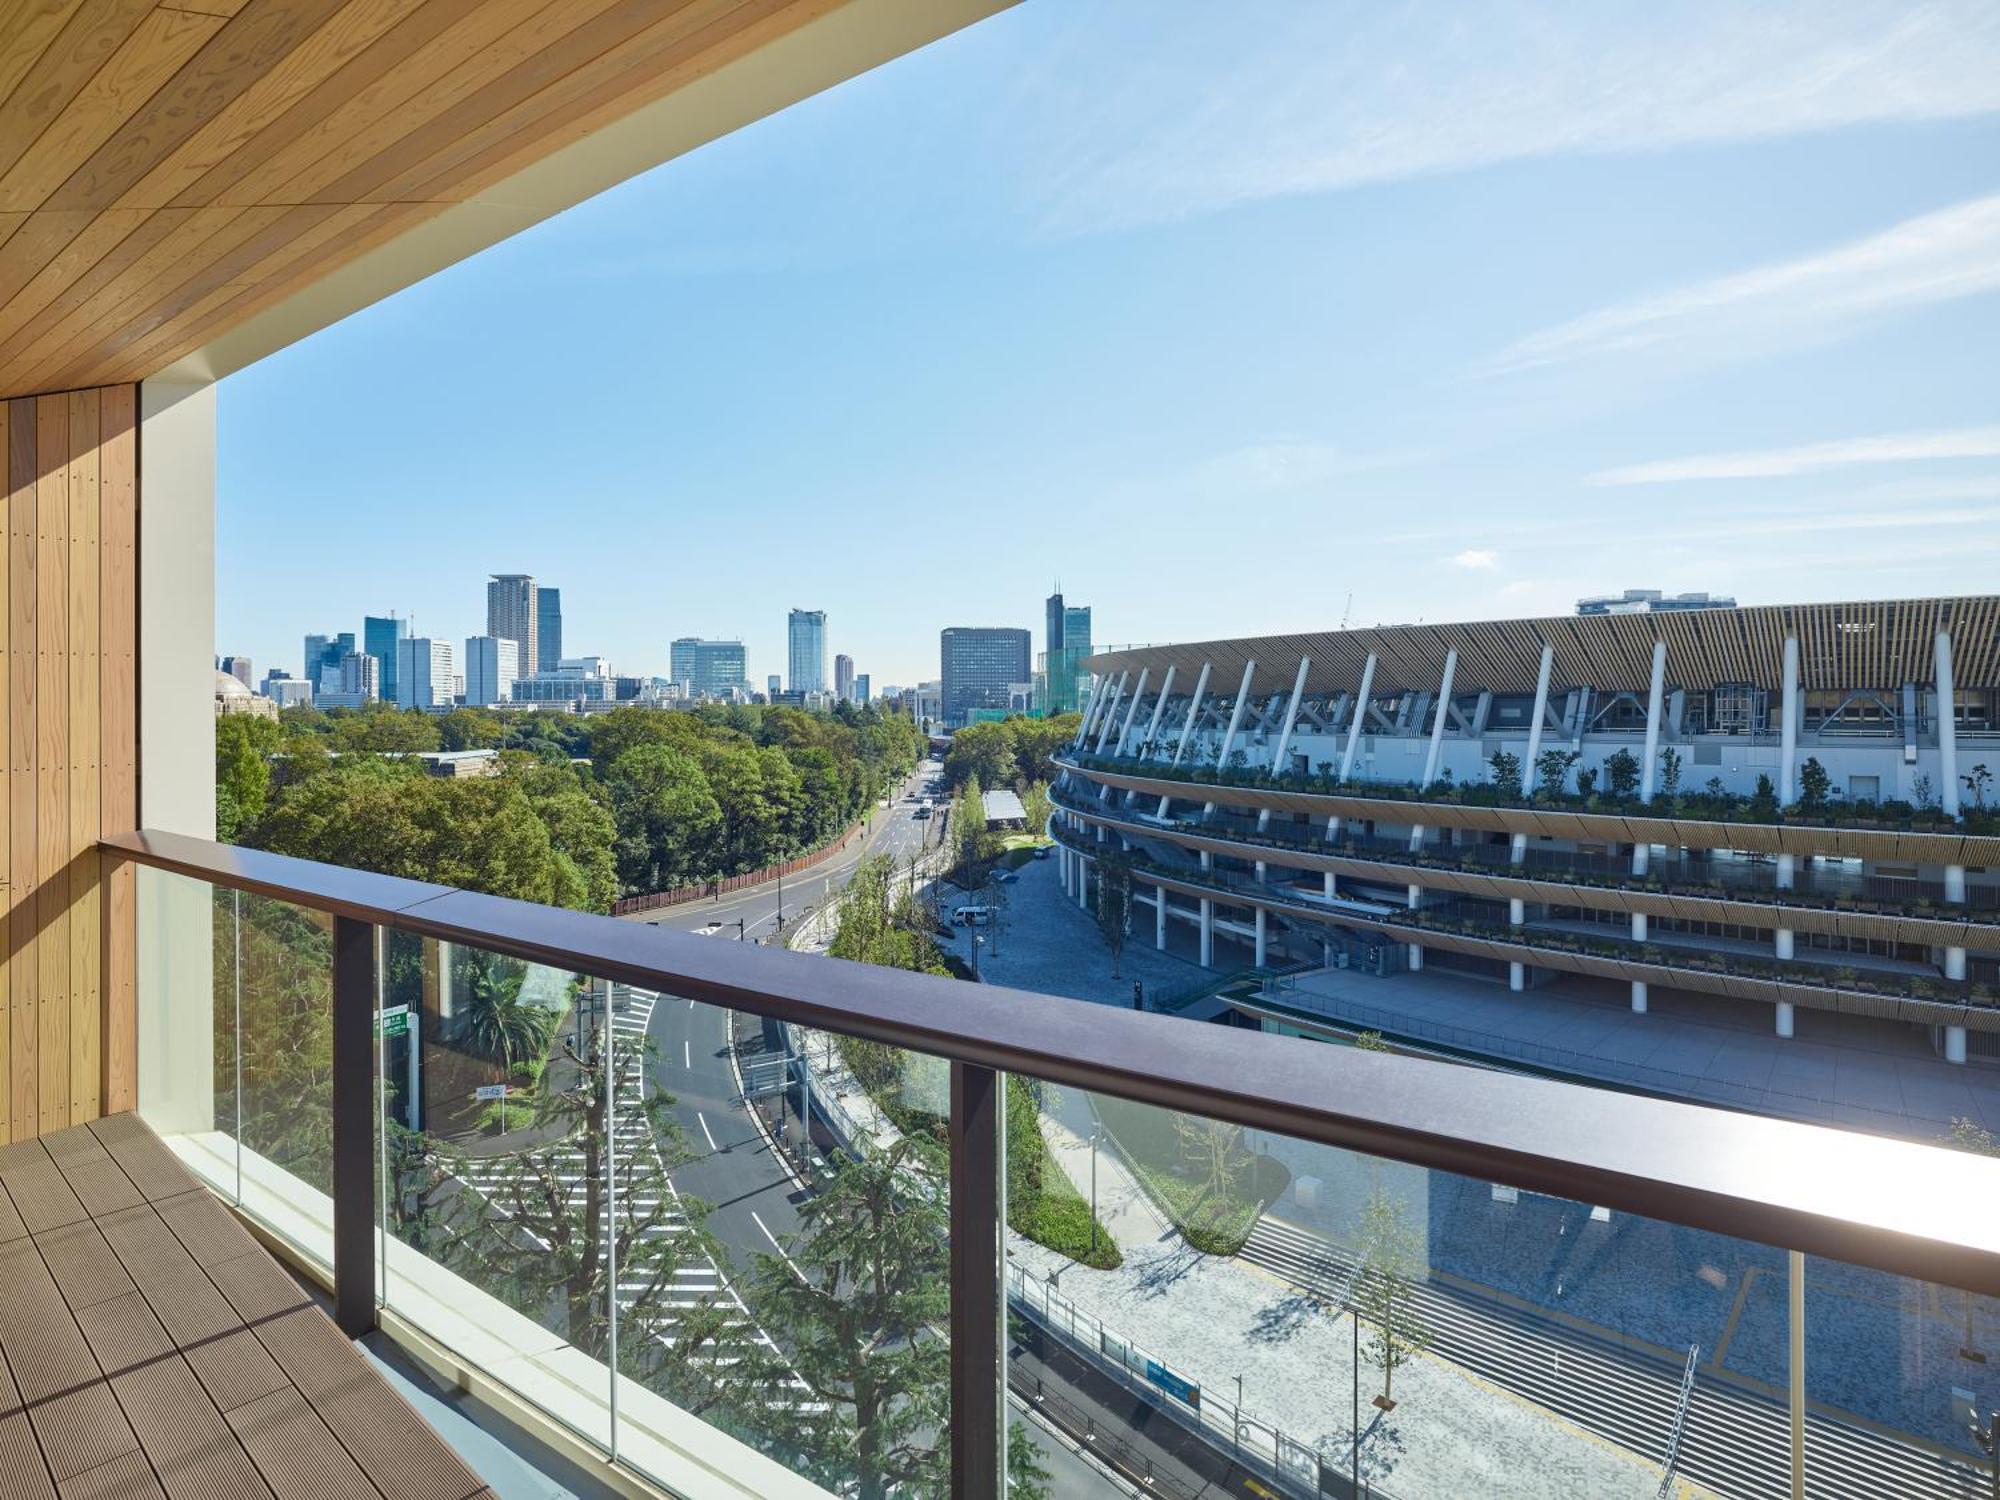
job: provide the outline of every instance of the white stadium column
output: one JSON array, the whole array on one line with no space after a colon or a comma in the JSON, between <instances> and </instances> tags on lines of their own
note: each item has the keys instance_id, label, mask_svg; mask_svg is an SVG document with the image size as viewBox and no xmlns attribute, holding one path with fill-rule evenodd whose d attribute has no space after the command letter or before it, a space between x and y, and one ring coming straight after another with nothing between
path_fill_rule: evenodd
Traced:
<instances>
[{"instance_id":1,"label":"white stadium column","mask_svg":"<svg viewBox=\"0 0 2000 1500\"><path fill-rule=\"evenodd\" d=\"M1781 691L1781 738L1779 803L1782 808L1791 808L1797 797L1797 735L1799 724L1799 644L1796 635L1786 635L1783 651Z\"/></svg>"},{"instance_id":2,"label":"white stadium column","mask_svg":"<svg viewBox=\"0 0 2000 1500\"><path fill-rule=\"evenodd\" d=\"M1267 952L1267 911L1261 904L1254 908L1254 934L1255 950L1254 965L1259 968L1265 967Z\"/></svg>"},{"instance_id":3,"label":"white stadium column","mask_svg":"<svg viewBox=\"0 0 2000 1500\"><path fill-rule=\"evenodd\" d=\"M1419 790L1427 790L1437 777L1444 733L1449 714L1456 663L1456 649L1448 649L1443 668L1430 742ZM1409 846L1412 851L1420 850L1424 841L1425 827L1420 822L1412 827Z\"/></svg>"},{"instance_id":4,"label":"white stadium column","mask_svg":"<svg viewBox=\"0 0 2000 1500\"><path fill-rule=\"evenodd\" d=\"M1530 731L1522 773L1523 800L1535 790L1536 762L1540 754L1552 669L1552 646L1546 643L1542 646ZM1510 854L1513 863L1525 861L1526 833L1517 833L1512 836Z\"/></svg>"},{"instance_id":5,"label":"white stadium column","mask_svg":"<svg viewBox=\"0 0 2000 1500\"><path fill-rule=\"evenodd\" d=\"M1944 869L1944 898L1947 903L1962 904L1966 901L1966 873L1964 865L1947 865ZM1967 974L1967 949L1962 946L1947 946L1944 951L1944 972L1947 979L1963 981Z\"/></svg>"},{"instance_id":6,"label":"white stadium column","mask_svg":"<svg viewBox=\"0 0 2000 1500\"><path fill-rule=\"evenodd\" d=\"M1150 678L1150 668L1144 668L1135 687L1121 728L1114 746L1114 755L1121 756L1127 755L1131 730Z\"/></svg>"},{"instance_id":7,"label":"white stadium column","mask_svg":"<svg viewBox=\"0 0 2000 1500\"><path fill-rule=\"evenodd\" d=\"M1656 791L1666 655L1666 642L1657 639L1653 647L1644 748L1641 770L1640 796L1643 803L1651 803ZM1649 866L1650 844L1636 843L1633 852L1632 872L1636 875L1646 875Z\"/></svg>"},{"instance_id":8,"label":"white stadium column","mask_svg":"<svg viewBox=\"0 0 2000 1500\"><path fill-rule=\"evenodd\" d=\"M1941 807L1947 815L1955 818L1960 815L1960 781L1958 767L1955 712L1955 690L1951 641L1947 630L1939 629L1935 641L1935 664L1937 707L1937 730L1940 759Z\"/></svg>"},{"instance_id":9,"label":"white stadium column","mask_svg":"<svg viewBox=\"0 0 2000 1500\"><path fill-rule=\"evenodd\" d=\"M1256 664L1254 659L1246 662L1226 732L1218 751L1216 767L1218 773L1225 769L1247 707ZM1203 815L1205 819L1213 815L1217 803L1212 800L1205 804Z\"/></svg>"},{"instance_id":10,"label":"white stadium column","mask_svg":"<svg viewBox=\"0 0 2000 1500\"><path fill-rule=\"evenodd\" d=\"M1967 1029L1963 1026L1948 1026L1944 1028L1945 1038L1945 1058L1948 1063L1963 1064L1967 1061Z\"/></svg>"},{"instance_id":11,"label":"white stadium column","mask_svg":"<svg viewBox=\"0 0 2000 1500\"><path fill-rule=\"evenodd\" d=\"M1116 720L1116 711L1123 698L1124 689L1130 675L1128 671L1121 673L1117 683L1108 698L1105 712L1102 718L1094 748L1095 754L1104 755L1112 726Z\"/></svg>"},{"instance_id":12,"label":"white stadium column","mask_svg":"<svg viewBox=\"0 0 2000 1500\"><path fill-rule=\"evenodd\" d=\"M1201 967L1212 967L1214 956L1214 904L1210 895L1204 894L1199 900L1199 951ZM1201 867L1204 872L1213 870L1212 855L1207 851L1202 851L1200 857Z\"/></svg>"},{"instance_id":13,"label":"white stadium column","mask_svg":"<svg viewBox=\"0 0 2000 1500\"><path fill-rule=\"evenodd\" d=\"M1166 951L1168 936L1168 892L1164 885L1155 884L1156 908L1155 912L1156 948L1160 951Z\"/></svg>"},{"instance_id":14,"label":"white stadium column","mask_svg":"<svg viewBox=\"0 0 2000 1500\"><path fill-rule=\"evenodd\" d=\"M1175 767L1179 766L1189 746L1191 738L1204 698L1211 671L1211 663L1204 661L1189 705L1188 712L1171 763ZM1162 794L1154 816L1163 818L1167 814L1171 799L1169 795Z\"/></svg>"},{"instance_id":15,"label":"white stadium column","mask_svg":"<svg viewBox=\"0 0 2000 1500\"><path fill-rule=\"evenodd\" d=\"M1413 971L1420 970L1423 966L1423 948L1419 943L1411 942L1408 946L1408 968ZM1421 899L1421 887L1414 883L1407 885L1406 907L1413 911L1419 907Z\"/></svg>"},{"instance_id":16,"label":"white stadium column","mask_svg":"<svg viewBox=\"0 0 2000 1500\"><path fill-rule=\"evenodd\" d=\"M1153 712L1149 720L1143 743L1149 746L1156 746L1160 724L1169 697L1172 691L1178 668L1170 663L1156 698Z\"/></svg>"},{"instance_id":17,"label":"white stadium column","mask_svg":"<svg viewBox=\"0 0 2000 1500\"><path fill-rule=\"evenodd\" d=\"M1795 1036L1795 1021L1794 1006L1792 1002L1781 1001L1776 1003L1774 1023L1776 1035L1782 1038L1790 1039Z\"/></svg>"},{"instance_id":18,"label":"white stadium column","mask_svg":"<svg viewBox=\"0 0 2000 1500\"><path fill-rule=\"evenodd\" d=\"M1647 1012L1649 999L1649 984L1645 981L1633 980L1631 984L1631 1008L1633 1012L1642 1014ZM1649 929L1648 917L1646 913L1634 912L1631 916L1631 937L1636 944L1647 941Z\"/></svg>"},{"instance_id":19,"label":"white stadium column","mask_svg":"<svg viewBox=\"0 0 2000 1500\"><path fill-rule=\"evenodd\" d=\"M1517 992L1525 990L1526 965L1519 961L1511 961L1509 965L1509 989ZM1518 897L1509 900L1509 924L1518 927L1524 925L1525 915L1525 902Z\"/></svg>"},{"instance_id":20,"label":"white stadium column","mask_svg":"<svg viewBox=\"0 0 2000 1500\"><path fill-rule=\"evenodd\" d=\"M1284 760L1295 725L1303 690L1311 659L1302 656L1295 679L1295 683L1272 757L1269 769L1274 778L1282 775ZM1257 828L1260 833L1268 829L1272 810L1267 807L1259 810ZM1258 861L1257 878L1263 880L1266 874L1264 862Z\"/></svg>"},{"instance_id":21,"label":"white stadium column","mask_svg":"<svg viewBox=\"0 0 2000 1500\"><path fill-rule=\"evenodd\" d=\"M1344 782L1350 779L1359 741L1371 703L1372 684L1377 664L1377 655L1371 651L1366 658L1355 702L1355 707L1340 765L1340 779Z\"/></svg>"}]
</instances>

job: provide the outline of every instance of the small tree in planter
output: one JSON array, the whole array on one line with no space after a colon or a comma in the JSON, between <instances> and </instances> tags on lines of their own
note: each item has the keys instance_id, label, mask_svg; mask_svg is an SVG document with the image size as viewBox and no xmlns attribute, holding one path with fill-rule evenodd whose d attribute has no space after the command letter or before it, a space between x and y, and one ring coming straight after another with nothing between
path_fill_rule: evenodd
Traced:
<instances>
[{"instance_id":1,"label":"small tree in planter","mask_svg":"<svg viewBox=\"0 0 2000 1500\"><path fill-rule=\"evenodd\" d=\"M1683 758L1676 749L1667 746L1661 753L1660 796L1670 803L1678 796L1683 768Z\"/></svg>"},{"instance_id":2,"label":"small tree in planter","mask_svg":"<svg viewBox=\"0 0 2000 1500\"><path fill-rule=\"evenodd\" d=\"M1800 769L1800 804L1804 809L1814 812L1824 811L1828 803L1831 787L1830 775L1816 757L1808 757Z\"/></svg>"},{"instance_id":3,"label":"small tree in planter","mask_svg":"<svg viewBox=\"0 0 2000 1500\"><path fill-rule=\"evenodd\" d=\"M1594 796L1599 772L1595 767L1580 771L1577 776L1577 795L1586 800Z\"/></svg>"},{"instance_id":4,"label":"small tree in planter","mask_svg":"<svg viewBox=\"0 0 2000 1500\"><path fill-rule=\"evenodd\" d=\"M1986 798L1994 783L1994 777L1990 768L1984 763L1974 765L1970 773L1961 777L1964 787L1973 800L1976 810L1982 813L1986 810Z\"/></svg>"},{"instance_id":5,"label":"small tree in planter","mask_svg":"<svg viewBox=\"0 0 2000 1500\"><path fill-rule=\"evenodd\" d=\"M1564 795L1570 771L1581 757L1580 752L1549 748L1536 756L1535 765L1538 791L1558 797Z\"/></svg>"},{"instance_id":6,"label":"small tree in planter","mask_svg":"<svg viewBox=\"0 0 2000 1500\"><path fill-rule=\"evenodd\" d=\"M1637 758L1628 750L1622 748L1606 759L1604 767L1609 794L1617 800L1630 800L1636 793L1639 785L1641 769Z\"/></svg>"},{"instance_id":7,"label":"small tree in planter","mask_svg":"<svg viewBox=\"0 0 2000 1500\"><path fill-rule=\"evenodd\" d=\"M1766 821L1775 821L1779 810L1775 787L1768 773L1759 773L1750 804L1750 810L1756 818Z\"/></svg>"},{"instance_id":8,"label":"small tree in planter","mask_svg":"<svg viewBox=\"0 0 2000 1500\"><path fill-rule=\"evenodd\" d=\"M1912 783L1912 799L1918 809L1928 811L1935 806L1936 795L1931 778L1927 775L1918 775Z\"/></svg>"},{"instance_id":9,"label":"small tree in planter","mask_svg":"<svg viewBox=\"0 0 2000 1500\"><path fill-rule=\"evenodd\" d=\"M1356 1282L1353 1314L1375 1325L1367 1357L1382 1370L1385 1385L1372 1403L1384 1412L1394 1409L1393 1372L1427 1348L1431 1333L1415 1306L1415 1282L1424 1275L1422 1242L1410 1224L1404 1203L1378 1187L1364 1206L1358 1228L1357 1252L1361 1264Z\"/></svg>"}]
</instances>

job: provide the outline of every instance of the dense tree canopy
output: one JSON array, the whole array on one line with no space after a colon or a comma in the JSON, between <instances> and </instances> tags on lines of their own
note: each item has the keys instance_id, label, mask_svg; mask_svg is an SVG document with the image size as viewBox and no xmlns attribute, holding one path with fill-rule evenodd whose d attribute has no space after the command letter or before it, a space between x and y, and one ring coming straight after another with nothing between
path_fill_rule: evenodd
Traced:
<instances>
[{"instance_id":1,"label":"dense tree canopy","mask_svg":"<svg viewBox=\"0 0 2000 1500\"><path fill-rule=\"evenodd\" d=\"M292 854L547 903L603 910L617 897L756 870L815 848L860 817L916 759L924 744L911 720L868 707L826 712L722 704L683 712L636 706L590 715L463 707L442 715L377 706L362 710L287 709L279 722L229 715L217 727L218 825L222 838ZM441 749L501 749L498 775L462 778L435 777L413 754Z\"/></svg>"},{"instance_id":2,"label":"dense tree canopy","mask_svg":"<svg viewBox=\"0 0 2000 1500\"><path fill-rule=\"evenodd\" d=\"M1075 737L1080 717L1073 713L1045 719L1018 716L969 726L955 733L943 766L948 785L954 789L971 779L988 789L1009 787L1024 793L1029 786L1048 782L1055 773L1052 756Z\"/></svg>"}]
</instances>

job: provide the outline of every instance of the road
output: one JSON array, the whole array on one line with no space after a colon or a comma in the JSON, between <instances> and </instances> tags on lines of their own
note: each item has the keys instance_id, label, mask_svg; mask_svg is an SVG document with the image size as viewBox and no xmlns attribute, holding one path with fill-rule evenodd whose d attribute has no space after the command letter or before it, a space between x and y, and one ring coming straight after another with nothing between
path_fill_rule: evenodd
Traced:
<instances>
[{"instance_id":1,"label":"road","mask_svg":"<svg viewBox=\"0 0 2000 1500\"><path fill-rule=\"evenodd\" d=\"M937 761L926 761L897 791L886 809L878 805L870 816L864 837L821 864L781 881L774 880L708 900L696 901L659 911L635 913L626 918L676 930L701 931L712 921L721 921L730 940L740 932L750 941L767 941L777 938L781 899L785 931L792 927L808 908L817 909L846 882L863 856L885 853L904 863L921 851L927 835L935 839L939 821L913 818L914 804L906 799L941 769Z\"/></svg>"}]
</instances>

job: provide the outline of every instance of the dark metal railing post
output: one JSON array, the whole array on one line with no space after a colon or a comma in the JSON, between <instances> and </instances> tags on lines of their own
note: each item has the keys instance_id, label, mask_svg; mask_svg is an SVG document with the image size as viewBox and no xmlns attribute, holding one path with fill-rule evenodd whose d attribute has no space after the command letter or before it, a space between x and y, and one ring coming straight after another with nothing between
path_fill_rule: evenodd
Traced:
<instances>
[{"instance_id":1,"label":"dark metal railing post","mask_svg":"<svg viewBox=\"0 0 2000 1500\"><path fill-rule=\"evenodd\" d=\"M950 1367L951 1493L955 1500L989 1500L1002 1492L1003 1369L1000 1336L1003 1302L1000 1224L1000 1074L989 1068L953 1062L950 1074Z\"/></svg>"},{"instance_id":2,"label":"dark metal railing post","mask_svg":"<svg viewBox=\"0 0 2000 1500\"><path fill-rule=\"evenodd\" d=\"M351 917L334 917L332 1048L332 1088L333 1268L336 1323L349 1338L373 1331L377 1321L374 1122L375 1100L375 926Z\"/></svg>"}]
</instances>

